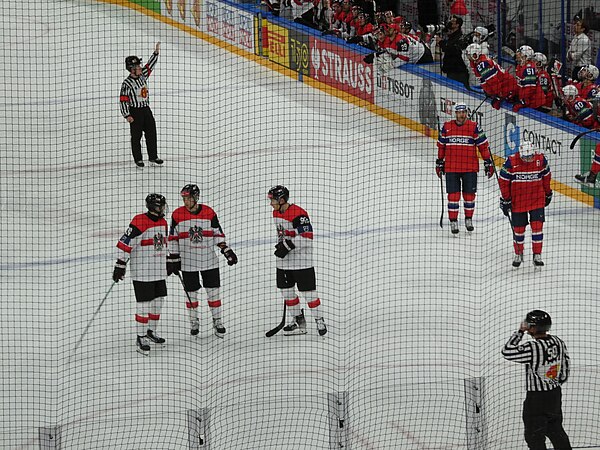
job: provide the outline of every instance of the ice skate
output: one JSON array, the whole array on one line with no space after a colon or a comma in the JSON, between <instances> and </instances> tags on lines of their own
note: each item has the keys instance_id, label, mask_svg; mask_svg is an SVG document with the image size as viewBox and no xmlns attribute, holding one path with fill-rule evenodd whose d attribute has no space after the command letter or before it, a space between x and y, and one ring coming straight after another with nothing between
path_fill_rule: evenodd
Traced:
<instances>
[{"instance_id":1,"label":"ice skate","mask_svg":"<svg viewBox=\"0 0 600 450\"><path fill-rule=\"evenodd\" d=\"M523 254L515 254L513 260L512 264L513 268L519 268L523 261Z\"/></svg>"},{"instance_id":2,"label":"ice skate","mask_svg":"<svg viewBox=\"0 0 600 450\"><path fill-rule=\"evenodd\" d=\"M544 265L541 254L534 254L533 257L533 264L536 269L537 270L541 270L541 269Z\"/></svg>"},{"instance_id":3,"label":"ice skate","mask_svg":"<svg viewBox=\"0 0 600 450\"><path fill-rule=\"evenodd\" d=\"M590 172L586 174L578 174L573 177L577 180L576 181L583 185L594 188L595 186L597 175L597 174Z\"/></svg>"},{"instance_id":4,"label":"ice skate","mask_svg":"<svg viewBox=\"0 0 600 450\"><path fill-rule=\"evenodd\" d=\"M198 318L196 318L191 320L191 327L190 334L193 336L195 336L199 334L199 322Z\"/></svg>"},{"instance_id":5,"label":"ice skate","mask_svg":"<svg viewBox=\"0 0 600 450\"><path fill-rule=\"evenodd\" d=\"M220 337L218 338L223 338L225 333L226 333L226 328L224 327L221 319L214 318L213 321L213 327L215 336Z\"/></svg>"},{"instance_id":6,"label":"ice skate","mask_svg":"<svg viewBox=\"0 0 600 450\"><path fill-rule=\"evenodd\" d=\"M144 168L145 166L144 162L140 160L141 161L135 161L135 163L138 169L139 168Z\"/></svg>"},{"instance_id":7,"label":"ice skate","mask_svg":"<svg viewBox=\"0 0 600 450\"><path fill-rule=\"evenodd\" d=\"M284 335L288 336L295 335L302 335L307 333L306 328L306 323L304 315L300 313L300 315L294 317L294 320L288 324L283 328Z\"/></svg>"},{"instance_id":8,"label":"ice skate","mask_svg":"<svg viewBox=\"0 0 600 450\"><path fill-rule=\"evenodd\" d=\"M150 351L150 347L148 338L145 336L137 336L137 338L136 342L137 346L136 351L141 354L145 356L149 356Z\"/></svg>"},{"instance_id":9,"label":"ice skate","mask_svg":"<svg viewBox=\"0 0 600 450\"><path fill-rule=\"evenodd\" d=\"M328 331L325 323L323 317L316 319L315 320L317 327L318 334L321 336L324 336L327 332Z\"/></svg>"},{"instance_id":10,"label":"ice skate","mask_svg":"<svg viewBox=\"0 0 600 450\"><path fill-rule=\"evenodd\" d=\"M151 166L162 166L164 162L162 159L158 158L151 160L150 161Z\"/></svg>"},{"instance_id":11,"label":"ice skate","mask_svg":"<svg viewBox=\"0 0 600 450\"><path fill-rule=\"evenodd\" d=\"M165 339L157 335L156 332L152 331L153 330L148 330L146 336L148 340L155 344L157 344L160 346L164 346L165 342Z\"/></svg>"},{"instance_id":12,"label":"ice skate","mask_svg":"<svg viewBox=\"0 0 600 450\"><path fill-rule=\"evenodd\" d=\"M450 221L450 225L451 233L454 235L458 235L459 231L458 221L456 220L452 220L454 221Z\"/></svg>"},{"instance_id":13,"label":"ice skate","mask_svg":"<svg viewBox=\"0 0 600 450\"><path fill-rule=\"evenodd\" d=\"M471 233L474 229L472 218L465 218L465 225L467 232Z\"/></svg>"}]
</instances>

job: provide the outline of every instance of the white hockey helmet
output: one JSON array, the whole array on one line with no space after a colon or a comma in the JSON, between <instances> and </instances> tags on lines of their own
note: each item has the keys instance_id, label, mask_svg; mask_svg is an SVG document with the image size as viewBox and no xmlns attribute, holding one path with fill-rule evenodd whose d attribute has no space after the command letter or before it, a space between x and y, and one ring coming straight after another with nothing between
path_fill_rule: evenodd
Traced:
<instances>
[{"instance_id":1,"label":"white hockey helmet","mask_svg":"<svg viewBox=\"0 0 600 450\"><path fill-rule=\"evenodd\" d=\"M474 33L479 33L481 39L484 40L488 38L489 33L488 29L482 26L478 26L474 28Z\"/></svg>"},{"instance_id":2,"label":"white hockey helmet","mask_svg":"<svg viewBox=\"0 0 600 450\"><path fill-rule=\"evenodd\" d=\"M522 45L524 46L520 46L517 50L517 53L519 53L524 57L527 59L531 59L534 55L534 51L531 47L527 45Z\"/></svg>"},{"instance_id":3,"label":"white hockey helmet","mask_svg":"<svg viewBox=\"0 0 600 450\"><path fill-rule=\"evenodd\" d=\"M529 141L524 141L521 145L519 151L521 158L530 158L534 156L537 152L537 151L533 143Z\"/></svg>"},{"instance_id":4,"label":"white hockey helmet","mask_svg":"<svg viewBox=\"0 0 600 450\"><path fill-rule=\"evenodd\" d=\"M572 99L576 98L579 93L577 87L573 85L567 85L562 88L563 95L567 98L572 98Z\"/></svg>"},{"instance_id":5,"label":"white hockey helmet","mask_svg":"<svg viewBox=\"0 0 600 450\"><path fill-rule=\"evenodd\" d=\"M541 66L545 67L547 65L548 61L546 55L540 52L535 52L533 55L533 60L537 62Z\"/></svg>"},{"instance_id":6,"label":"white hockey helmet","mask_svg":"<svg viewBox=\"0 0 600 450\"><path fill-rule=\"evenodd\" d=\"M454 110L455 112L464 111L466 112L467 110L468 109L466 104L462 102L459 102L454 105Z\"/></svg>"},{"instance_id":7,"label":"white hockey helmet","mask_svg":"<svg viewBox=\"0 0 600 450\"><path fill-rule=\"evenodd\" d=\"M476 43L472 43L466 47L466 53L468 57L473 59L474 60L478 59L481 54L482 50L480 45Z\"/></svg>"},{"instance_id":8,"label":"white hockey helmet","mask_svg":"<svg viewBox=\"0 0 600 450\"><path fill-rule=\"evenodd\" d=\"M578 73L578 78L581 80L589 80L593 81L597 79L600 74L598 69L595 65L589 64L587 65L582 66Z\"/></svg>"}]
</instances>

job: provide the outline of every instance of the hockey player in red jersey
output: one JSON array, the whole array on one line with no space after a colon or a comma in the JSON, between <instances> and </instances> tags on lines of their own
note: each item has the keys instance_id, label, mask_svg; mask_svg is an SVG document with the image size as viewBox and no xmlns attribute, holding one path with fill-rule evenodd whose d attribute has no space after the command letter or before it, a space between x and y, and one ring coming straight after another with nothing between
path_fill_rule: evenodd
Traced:
<instances>
[{"instance_id":1,"label":"hockey player in red jersey","mask_svg":"<svg viewBox=\"0 0 600 450\"><path fill-rule=\"evenodd\" d=\"M554 91L552 85L552 78L546 69L548 62L547 57L543 53L539 52L535 52L533 56L538 74L538 80L544 94L544 98L545 98L543 106L545 108L551 109L553 105L554 99Z\"/></svg>"},{"instance_id":2,"label":"hockey player in red jersey","mask_svg":"<svg viewBox=\"0 0 600 450\"><path fill-rule=\"evenodd\" d=\"M203 286L207 295L208 305L212 313L214 334L221 339L226 332L222 318L222 302L220 292L220 275L218 259L215 251L218 247L220 252L227 260L228 265L235 265L238 261L236 254L226 243L224 234L215 211L211 207L204 204L198 203L200 192L198 186L194 184L188 184L182 188L181 193L184 205L173 211L169 237L170 250L167 267L168 275L182 273L183 282L186 293L186 306L189 312L192 335L197 335L199 331L198 308L200 295L199 291Z\"/></svg>"},{"instance_id":3,"label":"hockey player in red jersey","mask_svg":"<svg viewBox=\"0 0 600 450\"><path fill-rule=\"evenodd\" d=\"M126 263L130 262L131 274L136 300L136 309L135 320L137 324L137 351L147 356L150 350L150 342L157 344L164 344L165 340L157 334L157 327L163 303L167 295L166 279L167 235L167 223L164 217L166 205L165 197L159 194L149 194L146 198L147 213L135 215L128 228L117 244L118 254L113 274L113 281L118 282L124 278L126 270Z\"/></svg>"},{"instance_id":4,"label":"hockey player in red jersey","mask_svg":"<svg viewBox=\"0 0 600 450\"><path fill-rule=\"evenodd\" d=\"M451 228L451 232L455 235L459 233L458 220L460 198L462 193L465 218L465 227L470 233L474 230L472 219L474 212L477 187L477 176L479 169L478 151L484 161L485 174L489 179L494 173L494 168L489 149L489 145L485 134L476 122L467 119L467 106L463 103L457 103L454 108L456 116L455 120L449 121L444 124L438 138L438 157L436 161L436 172L440 179L444 173L446 177L446 190L448 198L448 212Z\"/></svg>"},{"instance_id":5,"label":"hockey player in red jersey","mask_svg":"<svg viewBox=\"0 0 600 450\"><path fill-rule=\"evenodd\" d=\"M566 116L568 120L580 126L591 129L595 129L600 128L600 125L597 121L594 112L594 107L590 102L579 96L578 89L573 85L568 85L563 88L564 101L566 108Z\"/></svg>"},{"instance_id":6,"label":"hockey player in red jersey","mask_svg":"<svg viewBox=\"0 0 600 450\"><path fill-rule=\"evenodd\" d=\"M295 285L303 299L307 304L316 323L318 333L321 337L328 332L320 308L321 302L316 290L316 280L313 262L313 229L308 215L305 210L294 204L289 203L289 191L285 186L277 185L270 189L268 193L276 227L278 240L274 253L277 258L276 269L277 286L281 291L285 302L288 320L286 325L283 329L285 335L306 334L306 323L300 304L300 300L294 288Z\"/></svg>"},{"instance_id":7,"label":"hockey player in red jersey","mask_svg":"<svg viewBox=\"0 0 600 450\"><path fill-rule=\"evenodd\" d=\"M579 72L578 75L580 82L574 82L573 84L578 88L579 96L586 100L591 101L593 100L598 92L600 92L600 88L595 82L599 76L599 71L597 67L593 65L589 64L582 67Z\"/></svg>"},{"instance_id":8,"label":"hockey player in red jersey","mask_svg":"<svg viewBox=\"0 0 600 450\"><path fill-rule=\"evenodd\" d=\"M591 170L586 174L579 174L575 175L575 179L579 182L590 187L595 187L597 177L600 172L600 142L597 142L595 148L594 155L592 159ZM600 118L600 92L597 92L594 99L593 104L595 109L594 113L597 118ZM595 128L599 128L598 126Z\"/></svg>"},{"instance_id":9,"label":"hockey player in red jersey","mask_svg":"<svg viewBox=\"0 0 600 450\"><path fill-rule=\"evenodd\" d=\"M515 255L512 265L517 269L523 261L524 241L526 227L529 223L531 227L533 258L533 266L540 267L544 265L541 257L543 242L543 226L545 219L545 209L551 202L553 193L550 187L551 173L548 162L542 152L537 152L532 143L524 142L519 152L507 158L500 172L499 181L501 194L500 207L506 216L512 211L511 223L513 228L514 248Z\"/></svg>"},{"instance_id":10,"label":"hockey player in red jersey","mask_svg":"<svg viewBox=\"0 0 600 450\"><path fill-rule=\"evenodd\" d=\"M538 72L535 64L533 60L534 52L530 46L524 45L517 50L515 57L517 61L516 74L517 83L519 88L518 93L519 101L513 107L513 111L516 112L525 107L536 109L544 105L546 99L538 80Z\"/></svg>"},{"instance_id":11,"label":"hockey player in red jersey","mask_svg":"<svg viewBox=\"0 0 600 450\"><path fill-rule=\"evenodd\" d=\"M516 96L518 89L515 78L510 74L504 71L494 60L483 54L480 44L473 43L466 47L466 53L470 63L471 70L480 83L483 90L492 100L492 105L495 109L499 109L503 100L511 100Z\"/></svg>"}]
</instances>

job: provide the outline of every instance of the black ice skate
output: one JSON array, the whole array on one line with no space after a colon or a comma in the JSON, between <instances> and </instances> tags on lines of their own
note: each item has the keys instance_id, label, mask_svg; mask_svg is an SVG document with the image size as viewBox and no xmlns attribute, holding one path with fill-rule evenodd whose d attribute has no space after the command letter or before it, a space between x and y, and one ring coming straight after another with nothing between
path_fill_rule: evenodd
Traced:
<instances>
[{"instance_id":1,"label":"black ice skate","mask_svg":"<svg viewBox=\"0 0 600 450\"><path fill-rule=\"evenodd\" d=\"M146 336L152 343L160 345L164 345L165 341L165 339L157 335L154 331L150 330L148 330Z\"/></svg>"},{"instance_id":2,"label":"black ice skate","mask_svg":"<svg viewBox=\"0 0 600 450\"><path fill-rule=\"evenodd\" d=\"M284 335L288 336L295 335L302 335L307 333L306 328L306 321L303 313L294 317L293 321L286 325L283 329Z\"/></svg>"},{"instance_id":3,"label":"black ice skate","mask_svg":"<svg viewBox=\"0 0 600 450\"><path fill-rule=\"evenodd\" d=\"M512 264L513 267L515 268L519 268L523 261L523 254L515 254Z\"/></svg>"},{"instance_id":4,"label":"black ice skate","mask_svg":"<svg viewBox=\"0 0 600 450\"><path fill-rule=\"evenodd\" d=\"M213 321L213 327L215 336L220 337L218 338L223 338L225 333L226 333L226 329L223 324L221 319L220 318L218 319L214 318Z\"/></svg>"},{"instance_id":5,"label":"black ice skate","mask_svg":"<svg viewBox=\"0 0 600 450\"><path fill-rule=\"evenodd\" d=\"M450 226L451 232L453 235L457 235L459 232L459 230L458 221L454 220L452 221L450 221Z\"/></svg>"},{"instance_id":6,"label":"black ice skate","mask_svg":"<svg viewBox=\"0 0 600 450\"><path fill-rule=\"evenodd\" d=\"M321 317L322 318L315 319L315 320L317 327L318 334L321 336L324 336L327 332L328 331L323 318Z\"/></svg>"},{"instance_id":7,"label":"black ice skate","mask_svg":"<svg viewBox=\"0 0 600 450\"><path fill-rule=\"evenodd\" d=\"M536 269L540 269L544 266L544 262L542 260L541 254L534 254L533 257L533 264Z\"/></svg>"},{"instance_id":8,"label":"black ice skate","mask_svg":"<svg viewBox=\"0 0 600 450\"><path fill-rule=\"evenodd\" d=\"M135 161L136 166L139 168L144 168L145 166L144 162L140 160L141 161Z\"/></svg>"},{"instance_id":9,"label":"black ice skate","mask_svg":"<svg viewBox=\"0 0 600 450\"><path fill-rule=\"evenodd\" d=\"M137 340L136 341L137 347L136 351L141 354L145 356L149 356L150 348L149 342L147 337L145 336L137 336Z\"/></svg>"},{"instance_id":10,"label":"black ice skate","mask_svg":"<svg viewBox=\"0 0 600 450\"><path fill-rule=\"evenodd\" d=\"M158 158L151 160L150 161L151 165L154 166L162 166L164 162L162 159Z\"/></svg>"},{"instance_id":11,"label":"black ice skate","mask_svg":"<svg viewBox=\"0 0 600 450\"><path fill-rule=\"evenodd\" d=\"M196 317L195 319L191 320L191 327L190 334L193 336L195 336L199 334L199 321Z\"/></svg>"},{"instance_id":12,"label":"black ice skate","mask_svg":"<svg viewBox=\"0 0 600 450\"><path fill-rule=\"evenodd\" d=\"M597 176L597 174L590 172L586 175L587 174L578 174L573 177L577 180L576 181L583 185L590 187L595 187L596 180Z\"/></svg>"},{"instance_id":13,"label":"black ice skate","mask_svg":"<svg viewBox=\"0 0 600 450\"><path fill-rule=\"evenodd\" d=\"M465 218L465 225L467 232L471 233L474 229L472 218Z\"/></svg>"}]
</instances>

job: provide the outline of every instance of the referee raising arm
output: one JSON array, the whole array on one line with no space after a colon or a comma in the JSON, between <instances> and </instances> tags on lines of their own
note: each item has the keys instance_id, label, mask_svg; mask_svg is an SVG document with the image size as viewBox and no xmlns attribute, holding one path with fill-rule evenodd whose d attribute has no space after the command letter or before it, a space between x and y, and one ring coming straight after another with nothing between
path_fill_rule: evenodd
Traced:
<instances>
[{"instance_id":1,"label":"referee raising arm","mask_svg":"<svg viewBox=\"0 0 600 450\"><path fill-rule=\"evenodd\" d=\"M125 60L126 69L131 73L122 83L120 94L120 108L122 116L130 123L132 153L135 163L140 168L144 167L141 150L141 142L142 134L145 134L146 143L149 160L153 165L162 165L164 161L157 156L157 138L156 123L149 105L149 94L147 80L151 74L158 59L161 42L157 42L153 53L146 64L142 67L140 58L136 56L128 56Z\"/></svg>"},{"instance_id":2,"label":"referee raising arm","mask_svg":"<svg viewBox=\"0 0 600 450\"><path fill-rule=\"evenodd\" d=\"M561 385L568 380L569 372L569 358L565 343L558 337L547 334L552 324L549 314L540 310L533 310L527 314L525 321L521 323L519 330L514 333L504 347L502 353L505 359L526 365L526 385L527 393L523 408L524 436L530 450L546 450L545 437L549 438L555 450L572 450L569 439L562 425ZM531 336L534 340L521 343L525 331Z\"/></svg>"}]
</instances>

